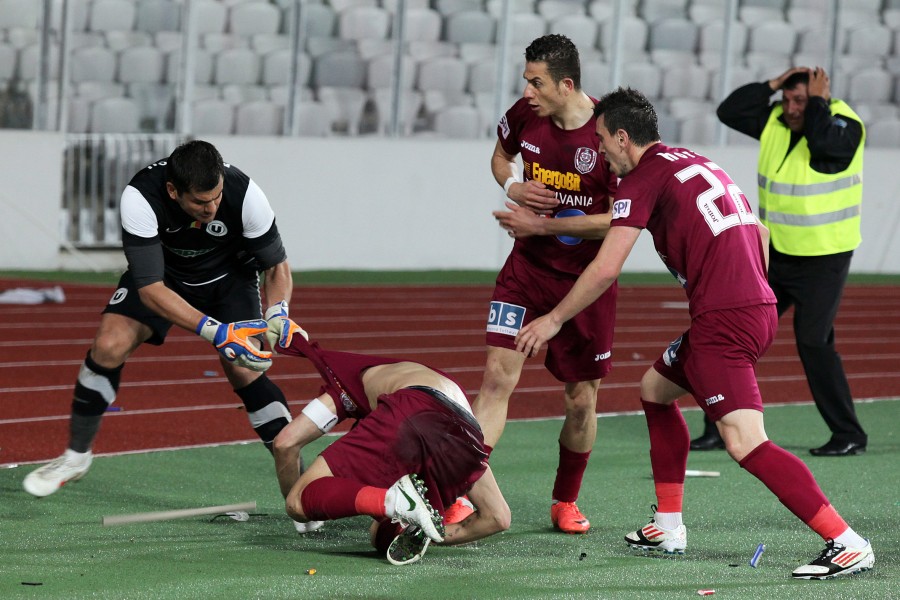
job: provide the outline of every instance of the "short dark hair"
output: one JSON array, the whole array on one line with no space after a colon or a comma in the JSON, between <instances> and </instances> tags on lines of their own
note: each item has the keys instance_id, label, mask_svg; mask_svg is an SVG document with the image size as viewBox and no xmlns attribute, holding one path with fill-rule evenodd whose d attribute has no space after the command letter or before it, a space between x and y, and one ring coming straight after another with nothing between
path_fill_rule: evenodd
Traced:
<instances>
[{"instance_id":1,"label":"short dark hair","mask_svg":"<svg viewBox=\"0 0 900 600\"><path fill-rule=\"evenodd\" d=\"M633 142L639 146L645 146L660 140L657 115L652 103L638 90L620 87L614 91L607 94L600 99L594 110L594 115L598 118L603 114L606 127L611 132L615 132L621 129L626 131Z\"/></svg>"},{"instance_id":2,"label":"short dark hair","mask_svg":"<svg viewBox=\"0 0 900 600\"><path fill-rule=\"evenodd\" d=\"M795 89L800 84L808 85L809 81L809 73L805 71L800 71L789 76L782 85L782 89L791 90Z\"/></svg>"},{"instance_id":3,"label":"short dark hair","mask_svg":"<svg viewBox=\"0 0 900 600\"><path fill-rule=\"evenodd\" d=\"M566 78L572 79L575 89L581 90L580 71L580 59L578 50L574 43L567 37L561 34L548 34L536 39L526 48L525 57L527 62L546 62L548 72L555 84Z\"/></svg>"},{"instance_id":4,"label":"short dark hair","mask_svg":"<svg viewBox=\"0 0 900 600\"><path fill-rule=\"evenodd\" d=\"M169 157L166 167L166 178L175 188L178 195L187 192L205 192L214 189L219 183L224 174L224 162L218 150L210 143L200 140L193 140L178 146Z\"/></svg>"}]
</instances>

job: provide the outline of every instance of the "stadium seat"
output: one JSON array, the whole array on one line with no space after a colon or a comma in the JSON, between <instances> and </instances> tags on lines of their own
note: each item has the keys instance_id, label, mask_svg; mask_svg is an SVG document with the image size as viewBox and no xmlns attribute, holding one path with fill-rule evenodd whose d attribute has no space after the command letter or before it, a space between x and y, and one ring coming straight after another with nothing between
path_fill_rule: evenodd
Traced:
<instances>
[{"instance_id":1,"label":"stadium seat","mask_svg":"<svg viewBox=\"0 0 900 600\"><path fill-rule=\"evenodd\" d=\"M245 36L257 34L275 34L280 31L281 23L281 11L275 5L263 2L246 2L230 7L228 18L228 31L234 34Z\"/></svg>"},{"instance_id":2,"label":"stadium seat","mask_svg":"<svg viewBox=\"0 0 900 600\"><path fill-rule=\"evenodd\" d=\"M900 118L900 106L893 103L855 103L853 108L862 121L867 124L882 120L891 120Z\"/></svg>"},{"instance_id":3,"label":"stadium seat","mask_svg":"<svg viewBox=\"0 0 900 600\"><path fill-rule=\"evenodd\" d=\"M335 11L331 5L306 3L301 5L305 12L304 17L306 24L306 36L312 38L321 37L328 38L332 37L335 33L337 18ZM286 22L291 22L292 17L290 10L285 14Z\"/></svg>"},{"instance_id":4,"label":"stadium seat","mask_svg":"<svg viewBox=\"0 0 900 600\"><path fill-rule=\"evenodd\" d=\"M349 8L364 6L369 7L379 6L377 0L329 0L328 3L336 13L340 13Z\"/></svg>"},{"instance_id":5,"label":"stadium seat","mask_svg":"<svg viewBox=\"0 0 900 600\"><path fill-rule=\"evenodd\" d=\"M712 3L700 3L693 1L688 10L688 16L690 20L700 26L713 22L722 22L725 15L725 4L717 1Z\"/></svg>"},{"instance_id":6,"label":"stadium seat","mask_svg":"<svg viewBox=\"0 0 900 600\"><path fill-rule=\"evenodd\" d=\"M434 0L433 5L435 10L445 17L458 12L467 11L479 11L483 10L483 5L482 0Z\"/></svg>"},{"instance_id":7,"label":"stadium seat","mask_svg":"<svg viewBox=\"0 0 900 600\"><path fill-rule=\"evenodd\" d=\"M611 90L610 85L611 71L609 65L603 62L597 61L593 61L582 64L581 73L581 81L582 89L589 95L595 98L598 98Z\"/></svg>"},{"instance_id":8,"label":"stadium seat","mask_svg":"<svg viewBox=\"0 0 900 600\"><path fill-rule=\"evenodd\" d=\"M399 108L398 123L404 135L408 135L412 133L422 106L422 97L420 93L413 90L402 90ZM388 88L376 88L369 94L375 108L375 122L377 131L383 134L387 133L391 123L392 90Z\"/></svg>"},{"instance_id":9,"label":"stadium seat","mask_svg":"<svg viewBox=\"0 0 900 600\"><path fill-rule=\"evenodd\" d=\"M689 98L701 100L709 96L710 75L707 69L698 65L687 64L683 65L675 65L663 69L661 93L663 98Z\"/></svg>"},{"instance_id":10,"label":"stadium seat","mask_svg":"<svg viewBox=\"0 0 900 600\"><path fill-rule=\"evenodd\" d=\"M450 42L458 44L465 43L494 43L496 24L495 19L487 13L482 11L470 11L466 10L454 13L446 17L444 23L444 40Z\"/></svg>"},{"instance_id":11,"label":"stadium seat","mask_svg":"<svg viewBox=\"0 0 900 600\"><path fill-rule=\"evenodd\" d=\"M250 37L242 36L236 34L219 32L210 32L199 35L201 47L213 54L219 53L224 50L239 48L250 48Z\"/></svg>"},{"instance_id":12,"label":"stadium seat","mask_svg":"<svg viewBox=\"0 0 900 600\"><path fill-rule=\"evenodd\" d=\"M161 83L164 79L164 72L165 60L161 51L154 46L139 46L125 49L119 53L118 62L118 81L125 83Z\"/></svg>"},{"instance_id":13,"label":"stadium seat","mask_svg":"<svg viewBox=\"0 0 900 600\"><path fill-rule=\"evenodd\" d=\"M250 37L250 47L260 55L264 56L272 51L289 49L291 46L291 39L289 35L276 33L274 34L255 34Z\"/></svg>"},{"instance_id":14,"label":"stadium seat","mask_svg":"<svg viewBox=\"0 0 900 600\"><path fill-rule=\"evenodd\" d=\"M796 7L792 6L786 11L787 20L795 29L799 33L812 29L821 29L825 27L827 15L827 12L818 8Z\"/></svg>"},{"instance_id":15,"label":"stadium seat","mask_svg":"<svg viewBox=\"0 0 900 600\"><path fill-rule=\"evenodd\" d=\"M410 43L417 42L436 42L440 39L442 27L442 18L440 12L427 8L407 9L406 18L405 40Z\"/></svg>"},{"instance_id":16,"label":"stadium seat","mask_svg":"<svg viewBox=\"0 0 900 600\"><path fill-rule=\"evenodd\" d=\"M759 77L756 70L744 66L734 65L731 69L729 75L729 84L724 93L727 95L737 88L747 84L762 81L765 77ZM711 70L710 93L709 97L716 101L724 100L724 96L720 97L720 89L722 72L718 69ZM778 75L777 74L769 76L770 78Z\"/></svg>"},{"instance_id":17,"label":"stadium seat","mask_svg":"<svg viewBox=\"0 0 900 600\"><path fill-rule=\"evenodd\" d=\"M213 60L210 53L202 49L197 49L195 54L194 73L194 83L199 84L208 84L212 82L213 68ZM180 51L176 50L168 54L166 58L166 81L170 83L175 83L179 81L181 65L181 60Z\"/></svg>"},{"instance_id":18,"label":"stadium seat","mask_svg":"<svg viewBox=\"0 0 900 600\"><path fill-rule=\"evenodd\" d=\"M0 42L0 81L12 80L16 72L17 51L13 46Z\"/></svg>"},{"instance_id":19,"label":"stadium seat","mask_svg":"<svg viewBox=\"0 0 900 600\"><path fill-rule=\"evenodd\" d=\"M407 45L407 52L409 57L418 62L424 60L441 56L455 56L459 53L462 58L463 46L490 48L493 52L493 45L487 44L464 44L457 47L457 45L449 42L439 41L427 42L429 41L410 41Z\"/></svg>"},{"instance_id":20,"label":"stadium seat","mask_svg":"<svg viewBox=\"0 0 900 600\"><path fill-rule=\"evenodd\" d=\"M221 2L214 0L193 0L193 11L198 34L211 33L225 33L228 16L227 6Z\"/></svg>"},{"instance_id":21,"label":"stadium seat","mask_svg":"<svg viewBox=\"0 0 900 600\"><path fill-rule=\"evenodd\" d=\"M75 83L85 81L105 81L110 82L115 79L116 71L116 54L106 48L100 47L78 48L70 54L70 80Z\"/></svg>"},{"instance_id":22,"label":"stadium seat","mask_svg":"<svg viewBox=\"0 0 900 600\"><path fill-rule=\"evenodd\" d=\"M283 107L288 106L290 88L286 85L273 85L268 87L268 98L273 102ZM314 94L311 88L303 86L295 91L295 101L299 102L314 101Z\"/></svg>"},{"instance_id":23,"label":"stadium seat","mask_svg":"<svg viewBox=\"0 0 900 600\"><path fill-rule=\"evenodd\" d=\"M104 98L125 96L125 85L117 82L97 81L84 81L82 82L73 84L73 88L76 96L82 99L92 101Z\"/></svg>"},{"instance_id":24,"label":"stadium seat","mask_svg":"<svg viewBox=\"0 0 900 600\"><path fill-rule=\"evenodd\" d=\"M95 133L135 133L140 131L140 113L137 105L131 98L120 97L100 99L92 102L90 110L90 132Z\"/></svg>"},{"instance_id":25,"label":"stadium seat","mask_svg":"<svg viewBox=\"0 0 900 600\"><path fill-rule=\"evenodd\" d=\"M749 29L747 52L764 52L785 55L791 55L795 52L796 44L796 32L791 24L781 21L756 24Z\"/></svg>"},{"instance_id":26,"label":"stadium seat","mask_svg":"<svg viewBox=\"0 0 900 600\"><path fill-rule=\"evenodd\" d=\"M200 135L221 134L232 134L234 129L234 106L230 103L220 99L209 98L195 101L192 105L191 133Z\"/></svg>"},{"instance_id":27,"label":"stadium seat","mask_svg":"<svg viewBox=\"0 0 900 600\"><path fill-rule=\"evenodd\" d=\"M468 71L468 78L466 88L467 91L473 94L484 93L484 92L493 93L496 87L497 81L497 61L492 59L476 62L471 64Z\"/></svg>"},{"instance_id":28,"label":"stadium seat","mask_svg":"<svg viewBox=\"0 0 900 600\"><path fill-rule=\"evenodd\" d=\"M242 103L261 100L269 100L269 91L266 86L250 84L225 84L220 87L220 95L222 99L236 106Z\"/></svg>"},{"instance_id":29,"label":"stadium seat","mask_svg":"<svg viewBox=\"0 0 900 600\"><path fill-rule=\"evenodd\" d=\"M154 45L166 55L175 50L179 50L183 43L183 37L181 32L171 31L161 31L154 34Z\"/></svg>"},{"instance_id":30,"label":"stadium seat","mask_svg":"<svg viewBox=\"0 0 900 600\"><path fill-rule=\"evenodd\" d=\"M547 23L543 17L533 13L515 13L510 17L508 33L511 45L516 48L525 47L533 41L547 33Z\"/></svg>"},{"instance_id":31,"label":"stadium seat","mask_svg":"<svg viewBox=\"0 0 900 600\"><path fill-rule=\"evenodd\" d=\"M867 129L867 144L872 147L890 148L895 149L900 148L900 119L887 119L868 124Z\"/></svg>"},{"instance_id":32,"label":"stadium seat","mask_svg":"<svg viewBox=\"0 0 900 600\"><path fill-rule=\"evenodd\" d=\"M571 15L586 15L585 4L579 0L537 0L536 9L536 13L548 21L552 21L561 17Z\"/></svg>"},{"instance_id":33,"label":"stadium seat","mask_svg":"<svg viewBox=\"0 0 900 600\"><path fill-rule=\"evenodd\" d=\"M430 9L430 0L405 0L405 10L410 11L426 9ZM397 12L397 8L399 4L399 0L381 0L381 6L393 14Z\"/></svg>"},{"instance_id":34,"label":"stadium seat","mask_svg":"<svg viewBox=\"0 0 900 600\"><path fill-rule=\"evenodd\" d=\"M22 28L30 30L35 30L38 26L41 14L41 3L34 0L0 0L0 30L12 28Z\"/></svg>"},{"instance_id":35,"label":"stadium seat","mask_svg":"<svg viewBox=\"0 0 900 600\"><path fill-rule=\"evenodd\" d=\"M660 97L662 82L662 74L660 68L650 63L631 63L622 73L622 86L629 86L640 91L651 100L655 99Z\"/></svg>"},{"instance_id":36,"label":"stadium seat","mask_svg":"<svg viewBox=\"0 0 900 600\"><path fill-rule=\"evenodd\" d=\"M136 17L136 4L130 0L93 0L90 5L87 27L89 31L131 30L134 26Z\"/></svg>"},{"instance_id":37,"label":"stadium seat","mask_svg":"<svg viewBox=\"0 0 900 600\"><path fill-rule=\"evenodd\" d=\"M338 30L340 38L353 40L370 39L387 39L390 29L392 18L390 13L380 7L359 6L349 8L340 13L338 17Z\"/></svg>"},{"instance_id":38,"label":"stadium seat","mask_svg":"<svg viewBox=\"0 0 900 600\"><path fill-rule=\"evenodd\" d=\"M676 18L677 19L686 19L688 0L643 0L640 5L639 14L651 27L660 20Z\"/></svg>"},{"instance_id":39,"label":"stadium seat","mask_svg":"<svg viewBox=\"0 0 900 600\"><path fill-rule=\"evenodd\" d=\"M716 143L717 130L719 122L715 114L699 115L686 118L680 121L679 132L679 144L689 146L693 145L710 145Z\"/></svg>"},{"instance_id":40,"label":"stadium seat","mask_svg":"<svg viewBox=\"0 0 900 600\"><path fill-rule=\"evenodd\" d=\"M863 24L847 30L846 38L846 54L868 57L878 57L890 54L893 33L890 28L879 24Z\"/></svg>"},{"instance_id":41,"label":"stadium seat","mask_svg":"<svg viewBox=\"0 0 900 600\"><path fill-rule=\"evenodd\" d=\"M158 132L171 128L174 124L169 121L174 115L175 86L170 84L150 83L131 83L126 86L127 94L138 106L142 128Z\"/></svg>"},{"instance_id":42,"label":"stadium seat","mask_svg":"<svg viewBox=\"0 0 900 600\"><path fill-rule=\"evenodd\" d=\"M36 29L14 28L6 29L6 43L11 46L17 51L31 45L39 43L39 33ZM76 36L73 33L73 38ZM73 43L73 48L76 47Z\"/></svg>"},{"instance_id":43,"label":"stadium seat","mask_svg":"<svg viewBox=\"0 0 900 600\"><path fill-rule=\"evenodd\" d=\"M135 30L153 33L161 31L176 31L180 29L181 11L181 4L173 0L138 0L136 10Z\"/></svg>"},{"instance_id":44,"label":"stadium seat","mask_svg":"<svg viewBox=\"0 0 900 600\"><path fill-rule=\"evenodd\" d=\"M254 51L247 48L235 48L221 51L214 56L214 82L219 85L228 84L257 84L260 79L260 58Z\"/></svg>"},{"instance_id":45,"label":"stadium seat","mask_svg":"<svg viewBox=\"0 0 900 600\"><path fill-rule=\"evenodd\" d=\"M884 103L890 101L893 91L893 79L890 73L880 68L868 68L851 73L846 96L847 101L853 103Z\"/></svg>"},{"instance_id":46,"label":"stadium seat","mask_svg":"<svg viewBox=\"0 0 900 600\"><path fill-rule=\"evenodd\" d=\"M463 92L467 83L468 69L466 63L457 58L447 57L440 57L419 63L416 81L416 88L421 91L429 91L433 90L452 93L457 92Z\"/></svg>"},{"instance_id":47,"label":"stadium seat","mask_svg":"<svg viewBox=\"0 0 900 600\"><path fill-rule=\"evenodd\" d=\"M298 104L294 109L293 118L294 118L293 133L300 136L313 137L325 137L331 135L331 113L328 107L319 102L307 101ZM280 133L281 125L279 124L278 128L269 130L263 133L269 135L276 135ZM335 88L347 91L351 88ZM239 110L238 120L240 124L240 107Z\"/></svg>"},{"instance_id":48,"label":"stadium seat","mask_svg":"<svg viewBox=\"0 0 900 600\"><path fill-rule=\"evenodd\" d=\"M90 130L90 121L92 100L88 100L75 97L68 98L68 108L67 115L68 119L67 126L67 132L72 133L88 133Z\"/></svg>"},{"instance_id":49,"label":"stadium seat","mask_svg":"<svg viewBox=\"0 0 900 600\"><path fill-rule=\"evenodd\" d=\"M497 54L497 46L494 44L472 43L465 43L458 46L458 55L460 59L467 63L472 64L487 60L493 60ZM439 55L435 54L424 58L432 58Z\"/></svg>"},{"instance_id":50,"label":"stadium seat","mask_svg":"<svg viewBox=\"0 0 900 600\"><path fill-rule=\"evenodd\" d=\"M395 42L391 39L384 39L368 38L364 39L356 40L357 52L362 59L367 61L377 56L390 55L394 54Z\"/></svg>"},{"instance_id":51,"label":"stadium seat","mask_svg":"<svg viewBox=\"0 0 900 600\"><path fill-rule=\"evenodd\" d=\"M510 11L512 15L524 13L529 14L534 14L535 8L535 0L509 0L510 6ZM487 12L496 19L502 18L503 14L505 0L487 0L486 5Z\"/></svg>"},{"instance_id":52,"label":"stadium seat","mask_svg":"<svg viewBox=\"0 0 900 600\"><path fill-rule=\"evenodd\" d=\"M19 50L17 71L19 79L30 81L36 79L38 72L38 59L40 51L40 44L31 44ZM50 75L51 79L58 79L59 75L59 47L55 44L50 47L50 59L49 63Z\"/></svg>"},{"instance_id":53,"label":"stadium seat","mask_svg":"<svg viewBox=\"0 0 900 600\"><path fill-rule=\"evenodd\" d=\"M782 73L788 69L793 65L792 57L785 55L766 52L748 52L745 56L745 60L747 67L754 71L761 79L770 79Z\"/></svg>"},{"instance_id":54,"label":"stadium seat","mask_svg":"<svg viewBox=\"0 0 900 600\"><path fill-rule=\"evenodd\" d=\"M643 52L647 46L648 34L648 26L646 22L636 17L623 17L622 22L622 48L626 56L636 51ZM611 55L612 31L612 21L603 21L600 26L600 42L598 45L607 57Z\"/></svg>"},{"instance_id":55,"label":"stadium seat","mask_svg":"<svg viewBox=\"0 0 900 600\"><path fill-rule=\"evenodd\" d=\"M786 20L783 10L768 7L752 6L742 6L738 10L739 20L749 27L753 27L761 24L778 22Z\"/></svg>"},{"instance_id":56,"label":"stadium seat","mask_svg":"<svg viewBox=\"0 0 900 600\"><path fill-rule=\"evenodd\" d=\"M651 52L661 49L695 53L698 47L699 29L695 23L683 18L665 18L652 24L649 29L649 48Z\"/></svg>"},{"instance_id":57,"label":"stadium seat","mask_svg":"<svg viewBox=\"0 0 900 600\"><path fill-rule=\"evenodd\" d=\"M667 113L672 117L678 119L683 119L695 116L713 114L716 110L715 104L704 99L681 97L667 99Z\"/></svg>"},{"instance_id":58,"label":"stadium seat","mask_svg":"<svg viewBox=\"0 0 900 600\"><path fill-rule=\"evenodd\" d=\"M325 86L338 87L354 87L361 88L365 85L366 77L366 63L354 52L343 51L323 54L313 59L312 85L316 88Z\"/></svg>"},{"instance_id":59,"label":"stadium seat","mask_svg":"<svg viewBox=\"0 0 900 600\"><path fill-rule=\"evenodd\" d=\"M559 33L567 36L576 46L579 50L580 54L584 54L595 48L598 36L598 26L596 21L590 17L580 14L570 14L551 20L549 24L549 30L555 33ZM583 56L581 60L586 60Z\"/></svg>"},{"instance_id":60,"label":"stadium seat","mask_svg":"<svg viewBox=\"0 0 900 600\"><path fill-rule=\"evenodd\" d=\"M372 90L383 88L390 88L393 86L394 68L394 55L382 55L369 60L366 66L366 85L367 89ZM401 86L404 89L412 89L415 84L416 78L416 63L407 56L403 56L401 66L402 79Z\"/></svg>"},{"instance_id":61,"label":"stadium seat","mask_svg":"<svg viewBox=\"0 0 900 600\"><path fill-rule=\"evenodd\" d=\"M900 4L895 8L886 8L882 13L882 18L885 25L896 31L900 28ZM900 46L899 48L895 42L895 48L898 48L898 52L900 52Z\"/></svg>"},{"instance_id":62,"label":"stadium seat","mask_svg":"<svg viewBox=\"0 0 900 600\"><path fill-rule=\"evenodd\" d=\"M265 135L269 136L280 135L283 129L283 114L284 108L273 102L264 100L259 100L239 104L235 110L235 135Z\"/></svg>"},{"instance_id":63,"label":"stadium seat","mask_svg":"<svg viewBox=\"0 0 900 600\"><path fill-rule=\"evenodd\" d=\"M366 93L362 90L357 88L335 87L321 87L316 92L319 102L329 110L330 131L345 131L349 135L358 135L360 124L367 99Z\"/></svg>"},{"instance_id":64,"label":"stadium seat","mask_svg":"<svg viewBox=\"0 0 900 600\"><path fill-rule=\"evenodd\" d=\"M473 106L466 106L459 105L448 107L434 114L434 131L444 137L458 139L472 139L484 137L484 130L481 123L481 114L478 109Z\"/></svg>"},{"instance_id":65,"label":"stadium seat","mask_svg":"<svg viewBox=\"0 0 900 600\"><path fill-rule=\"evenodd\" d=\"M101 38L104 42L104 46L114 52L120 52L126 49L137 47L155 47L153 35L147 32L130 30L126 31L115 30L103 32Z\"/></svg>"},{"instance_id":66,"label":"stadium seat","mask_svg":"<svg viewBox=\"0 0 900 600\"><path fill-rule=\"evenodd\" d=\"M272 51L262 56L262 72L261 81L264 86L287 85L292 65L293 55L290 49L281 49ZM307 54L300 52L297 56L297 84L304 86L308 85L312 67L312 61Z\"/></svg>"}]
</instances>

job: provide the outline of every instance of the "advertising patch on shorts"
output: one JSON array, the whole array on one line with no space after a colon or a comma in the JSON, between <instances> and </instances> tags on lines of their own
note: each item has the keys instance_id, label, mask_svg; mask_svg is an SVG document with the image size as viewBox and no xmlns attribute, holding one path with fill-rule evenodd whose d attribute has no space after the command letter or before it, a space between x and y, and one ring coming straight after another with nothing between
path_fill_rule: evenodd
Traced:
<instances>
[{"instance_id":1,"label":"advertising patch on shorts","mask_svg":"<svg viewBox=\"0 0 900 600\"><path fill-rule=\"evenodd\" d=\"M678 336L680 337L669 344L668 348L664 351L663 356L664 363L668 366L671 367L678 359L677 353L682 342L683 336Z\"/></svg>"},{"instance_id":2,"label":"advertising patch on shorts","mask_svg":"<svg viewBox=\"0 0 900 600\"><path fill-rule=\"evenodd\" d=\"M523 307L493 300L490 305L490 309L487 326L487 332L507 335L516 336L523 325L526 308Z\"/></svg>"},{"instance_id":3,"label":"advertising patch on shorts","mask_svg":"<svg viewBox=\"0 0 900 600\"><path fill-rule=\"evenodd\" d=\"M127 288L122 287L116 290L110 300L108 304L112 305L117 304L123 301L126 297L128 292Z\"/></svg>"},{"instance_id":4,"label":"advertising patch on shorts","mask_svg":"<svg viewBox=\"0 0 900 600\"><path fill-rule=\"evenodd\" d=\"M612 219L623 218L630 216L631 200L629 199L618 199L613 202Z\"/></svg>"}]
</instances>

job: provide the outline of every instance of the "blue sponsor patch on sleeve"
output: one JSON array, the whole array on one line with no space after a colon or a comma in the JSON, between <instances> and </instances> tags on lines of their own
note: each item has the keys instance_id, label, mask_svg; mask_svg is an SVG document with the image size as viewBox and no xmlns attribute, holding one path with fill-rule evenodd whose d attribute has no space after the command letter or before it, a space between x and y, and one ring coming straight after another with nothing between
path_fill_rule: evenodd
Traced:
<instances>
[{"instance_id":1,"label":"blue sponsor patch on sleeve","mask_svg":"<svg viewBox=\"0 0 900 600\"><path fill-rule=\"evenodd\" d=\"M490 310L487 325L487 332L504 334L505 335L516 336L523 325L526 308L523 307L493 300L490 305Z\"/></svg>"}]
</instances>

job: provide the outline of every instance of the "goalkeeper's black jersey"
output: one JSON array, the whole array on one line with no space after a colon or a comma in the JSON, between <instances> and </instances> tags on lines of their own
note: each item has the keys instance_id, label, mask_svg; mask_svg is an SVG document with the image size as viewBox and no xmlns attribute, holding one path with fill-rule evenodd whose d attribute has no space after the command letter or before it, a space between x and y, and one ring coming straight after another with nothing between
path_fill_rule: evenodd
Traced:
<instances>
[{"instance_id":1,"label":"goalkeeper's black jersey","mask_svg":"<svg viewBox=\"0 0 900 600\"><path fill-rule=\"evenodd\" d=\"M264 193L249 177L236 167L225 164L222 198L213 222L203 224L195 220L181 209L176 201L169 197L166 187L166 169L164 159L143 169L132 178L122 195L123 242L131 270L139 287L155 281L173 279L180 282L195 285L209 282L231 273L254 274L286 259L275 222L274 214ZM149 246L161 246L164 269L156 261L141 258L157 254Z\"/></svg>"}]
</instances>

